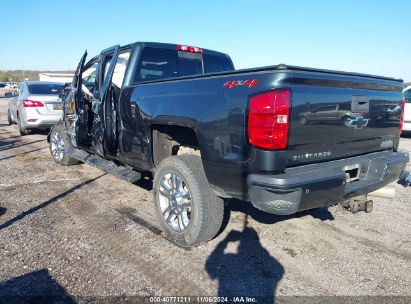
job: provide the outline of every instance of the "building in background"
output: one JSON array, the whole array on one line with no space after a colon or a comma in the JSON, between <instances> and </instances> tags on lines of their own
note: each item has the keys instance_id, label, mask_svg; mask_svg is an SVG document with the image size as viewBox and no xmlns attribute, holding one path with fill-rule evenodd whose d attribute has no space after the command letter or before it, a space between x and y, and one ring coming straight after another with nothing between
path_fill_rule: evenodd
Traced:
<instances>
[{"instance_id":1,"label":"building in background","mask_svg":"<svg viewBox=\"0 0 411 304\"><path fill-rule=\"evenodd\" d=\"M41 81L45 81L58 82L65 83L72 82L74 75L75 74L67 73L39 73L39 80Z\"/></svg>"}]
</instances>

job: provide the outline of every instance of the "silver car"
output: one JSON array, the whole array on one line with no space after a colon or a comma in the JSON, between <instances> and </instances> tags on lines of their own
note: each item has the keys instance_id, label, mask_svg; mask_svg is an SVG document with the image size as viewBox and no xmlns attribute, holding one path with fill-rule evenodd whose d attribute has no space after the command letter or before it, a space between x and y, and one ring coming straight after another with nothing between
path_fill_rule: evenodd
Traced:
<instances>
[{"instance_id":1,"label":"silver car","mask_svg":"<svg viewBox=\"0 0 411 304\"><path fill-rule=\"evenodd\" d=\"M8 110L8 118L9 124L17 123L21 135L26 135L33 129L45 129L49 128L58 122L62 116L62 102L59 95L65 84L54 82L32 81L26 81L19 84L16 96L9 101Z\"/></svg>"}]
</instances>

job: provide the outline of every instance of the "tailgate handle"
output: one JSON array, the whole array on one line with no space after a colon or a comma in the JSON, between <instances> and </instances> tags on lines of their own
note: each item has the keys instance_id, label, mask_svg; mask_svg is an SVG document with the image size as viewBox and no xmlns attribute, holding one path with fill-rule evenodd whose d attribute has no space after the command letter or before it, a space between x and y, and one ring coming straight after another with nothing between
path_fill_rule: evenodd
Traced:
<instances>
[{"instance_id":1,"label":"tailgate handle","mask_svg":"<svg viewBox=\"0 0 411 304\"><path fill-rule=\"evenodd\" d=\"M352 112L363 113L368 113L369 111L369 97L367 96L362 96L354 95L353 97L352 95L351 110Z\"/></svg>"}]
</instances>

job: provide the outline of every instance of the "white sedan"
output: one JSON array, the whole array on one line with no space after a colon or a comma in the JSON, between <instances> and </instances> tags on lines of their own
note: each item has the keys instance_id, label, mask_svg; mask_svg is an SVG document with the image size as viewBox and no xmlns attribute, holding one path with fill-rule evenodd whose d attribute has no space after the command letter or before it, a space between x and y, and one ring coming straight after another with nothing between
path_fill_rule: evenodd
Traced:
<instances>
[{"instance_id":1,"label":"white sedan","mask_svg":"<svg viewBox=\"0 0 411 304\"><path fill-rule=\"evenodd\" d=\"M35 81L26 81L18 84L18 94L10 100L8 110L8 120L9 124L17 123L21 135L26 135L33 129L45 129L49 128L58 122L62 116L62 102L59 95L65 85L62 83Z\"/></svg>"}]
</instances>

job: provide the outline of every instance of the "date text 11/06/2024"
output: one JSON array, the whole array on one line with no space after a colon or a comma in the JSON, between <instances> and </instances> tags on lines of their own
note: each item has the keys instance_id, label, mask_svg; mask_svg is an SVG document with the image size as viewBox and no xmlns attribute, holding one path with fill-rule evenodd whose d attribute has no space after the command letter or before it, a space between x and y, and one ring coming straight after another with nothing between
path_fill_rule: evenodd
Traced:
<instances>
[{"instance_id":1,"label":"date text 11/06/2024","mask_svg":"<svg viewBox=\"0 0 411 304\"><path fill-rule=\"evenodd\" d=\"M187 296L153 296L149 298L151 303L258 303L257 298L253 297L242 296L226 297L204 296L197 296L193 297Z\"/></svg>"}]
</instances>

